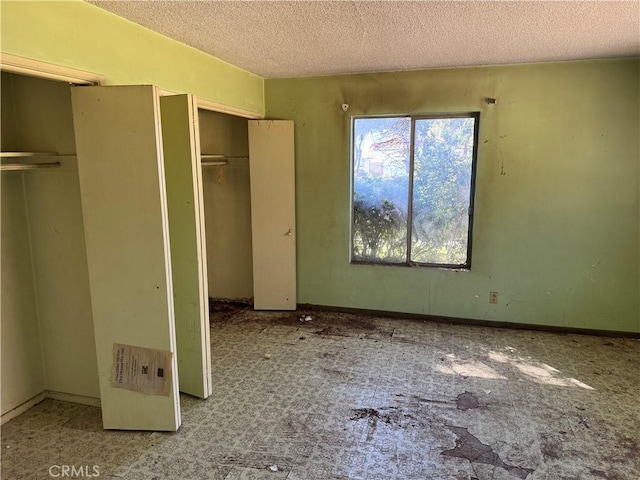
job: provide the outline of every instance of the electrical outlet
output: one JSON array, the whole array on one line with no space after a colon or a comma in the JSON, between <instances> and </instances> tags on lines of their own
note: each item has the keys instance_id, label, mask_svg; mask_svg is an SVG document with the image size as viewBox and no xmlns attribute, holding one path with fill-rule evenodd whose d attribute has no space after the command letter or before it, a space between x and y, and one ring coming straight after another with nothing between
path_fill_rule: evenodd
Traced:
<instances>
[{"instance_id":1,"label":"electrical outlet","mask_svg":"<svg viewBox=\"0 0 640 480\"><path fill-rule=\"evenodd\" d=\"M489 297L489 303L493 304L497 304L498 302L498 292L490 292Z\"/></svg>"}]
</instances>

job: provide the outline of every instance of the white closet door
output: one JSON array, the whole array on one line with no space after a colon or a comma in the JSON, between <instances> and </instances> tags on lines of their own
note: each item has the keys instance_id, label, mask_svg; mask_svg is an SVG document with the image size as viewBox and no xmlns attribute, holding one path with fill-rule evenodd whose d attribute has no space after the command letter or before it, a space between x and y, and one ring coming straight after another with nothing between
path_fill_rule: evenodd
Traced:
<instances>
[{"instance_id":1,"label":"white closet door","mask_svg":"<svg viewBox=\"0 0 640 480\"><path fill-rule=\"evenodd\" d=\"M154 86L123 86L119 87L72 87L72 101L93 316L103 420L105 429L163 430L176 431L181 422L179 402L173 296L164 167L161 137L159 97Z\"/></svg>"},{"instance_id":2,"label":"white closet door","mask_svg":"<svg viewBox=\"0 0 640 480\"><path fill-rule=\"evenodd\" d=\"M207 266L202 183L197 106L192 95L161 96L162 132L166 178L174 296L179 382L179 391L202 398L206 398L212 393L210 340L208 305Z\"/></svg>"},{"instance_id":3,"label":"white closet door","mask_svg":"<svg viewBox=\"0 0 640 480\"><path fill-rule=\"evenodd\" d=\"M296 310L296 249L295 204L294 133L294 121L284 120L257 120L249 122L249 142L252 230L254 295L254 308L258 310Z\"/></svg>"}]
</instances>

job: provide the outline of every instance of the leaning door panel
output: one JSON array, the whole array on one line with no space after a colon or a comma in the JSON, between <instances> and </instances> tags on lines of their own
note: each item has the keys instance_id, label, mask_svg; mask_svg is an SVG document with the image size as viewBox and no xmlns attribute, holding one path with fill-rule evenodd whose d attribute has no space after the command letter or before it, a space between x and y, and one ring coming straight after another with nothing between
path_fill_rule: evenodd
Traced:
<instances>
[{"instance_id":1,"label":"leaning door panel","mask_svg":"<svg viewBox=\"0 0 640 480\"><path fill-rule=\"evenodd\" d=\"M174 431L180 426L180 419L173 298L167 211L158 93L153 86L124 86L120 87L72 87L72 100L93 315L103 420L105 429L163 430Z\"/></svg>"}]
</instances>

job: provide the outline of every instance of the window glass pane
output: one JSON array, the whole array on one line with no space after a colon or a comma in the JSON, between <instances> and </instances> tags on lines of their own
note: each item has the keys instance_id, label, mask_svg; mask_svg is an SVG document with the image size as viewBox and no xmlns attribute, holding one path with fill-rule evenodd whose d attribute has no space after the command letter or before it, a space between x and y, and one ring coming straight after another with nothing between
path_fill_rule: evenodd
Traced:
<instances>
[{"instance_id":1,"label":"window glass pane","mask_svg":"<svg viewBox=\"0 0 640 480\"><path fill-rule=\"evenodd\" d=\"M415 127L414 174L413 187L413 227L411 247L411 262L454 265L466 264L469 222L468 209L470 204L475 118L441 118L439 119L417 119Z\"/></svg>"},{"instance_id":2,"label":"window glass pane","mask_svg":"<svg viewBox=\"0 0 640 480\"><path fill-rule=\"evenodd\" d=\"M352 260L359 261L403 263L407 261L407 224L411 130L411 119L406 117L395 118L360 118L354 120L353 153L353 223Z\"/></svg>"}]
</instances>

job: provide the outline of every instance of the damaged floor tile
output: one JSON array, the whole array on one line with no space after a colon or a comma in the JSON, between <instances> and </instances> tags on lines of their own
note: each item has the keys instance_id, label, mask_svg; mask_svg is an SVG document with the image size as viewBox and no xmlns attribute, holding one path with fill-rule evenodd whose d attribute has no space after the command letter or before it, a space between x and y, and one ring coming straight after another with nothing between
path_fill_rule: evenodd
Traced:
<instances>
[{"instance_id":1,"label":"damaged floor tile","mask_svg":"<svg viewBox=\"0 0 640 480\"><path fill-rule=\"evenodd\" d=\"M211 333L214 394L205 401L182 396L183 425L176 433L123 432L102 431L100 409L47 399L2 427L2 480L53 478L61 465L76 466L76 479L96 468L102 478L133 480L263 480L401 480L640 479L640 422L638 370L640 366L640 342L633 340L544 333L320 312L256 312L246 307L219 308L212 316Z\"/></svg>"}]
</instances>

